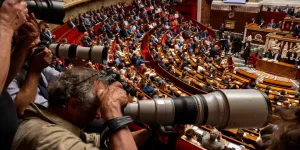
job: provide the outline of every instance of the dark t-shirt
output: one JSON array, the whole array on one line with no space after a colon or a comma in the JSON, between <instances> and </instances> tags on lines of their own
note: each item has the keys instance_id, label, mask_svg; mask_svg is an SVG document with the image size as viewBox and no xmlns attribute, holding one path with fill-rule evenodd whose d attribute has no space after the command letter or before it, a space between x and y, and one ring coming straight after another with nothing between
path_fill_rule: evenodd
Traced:
<instances>
[{"instance_id":1,"label":"dark t-shirt","mask_svg":"<svg viewBox=\"0 0 300 150\"><path fill-rule=\"evenodd\" d=\"M0 96L0 149L3 150L10 150L14 136L18 127L18 125L17 114L12 100L10 96L7 91L3 91L1 95Z\"/></svg>"}]
</instances>

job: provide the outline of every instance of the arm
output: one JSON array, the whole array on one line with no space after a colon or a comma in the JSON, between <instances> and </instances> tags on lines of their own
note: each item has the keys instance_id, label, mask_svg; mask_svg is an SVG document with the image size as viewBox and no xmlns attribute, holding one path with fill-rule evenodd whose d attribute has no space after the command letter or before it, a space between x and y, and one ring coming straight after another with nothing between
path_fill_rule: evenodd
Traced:
<instances>
[{"instance_id":1,"label":"arm","mask_svg":"<svg viewBox=\"0 0 300 150\"><path fill-rule=\"evenodd\" d=\"M24 1L20 2L14 1L16 0L12 0L10 1L5 1L3 2L1 7L0 8L0 43L1 47L0 52L1 53L0 58L0 66L2 67L0 73L0 92L2 92L6 81L9 69L10 64L11 50L11 46L13 34L26 20L25 14L28 12L26 3Z\"/></svg>"},{"instance_id":2,"label":"arm","mask_svg":"<svg viewBox=\"0 0 300 150\"><path fill-rule=\"evenodd\" d=\"M28 22L27 22L21 27L19 32L18 33L18 43L13 52L11 58L9 71L8 76L5 85L6 88L9 85L16 75L20 70L23 64L27 54L30 49L32 42L35 42L35 44L38 44L39 40L38 38L40 33L40 30L38 24L34 15L32 13L29 18L29 15L27 18Z\"/></svg>"},{"instance_id":3,"label":"arm","mask_svg":"<svg viewBox=\"0 0 300 150\"><path fill-rule=\"evenodd\" d=\"M18 92L14 101L18 115L23 115L24 111L30 103L33 103L35 99L35 97L37 93L37 89L41 73L37 71L29 71L24 83L22 87L19 92Z\"/></svg>"},{"instance_id":4,"label":"arm","mask_svg":"<svg viewBox=\"0 0 300 150\"><path fill-rule=\"evenodd\" d=\"M0 24L0 44L2 48L0 50L1 55L0 56L0 66L3 66L0 68L2 68L0 72L0 91L1 93L3 89L6 81L9 69L10 64L11 48L12 39L13 33L14 31L1 26Z\"/></svg>"},{"instance_id":5,"label":"arm","mask_svg":"<svg viewBox=\"0 0 300 150\"><path fill-rule=\"evenodd\" d=\"M98 95L100 102L100 108L101 114L105 121L106 121L110 120L114 118L121 117L122 115L121 110L121 106L125 106L128 102L128 98L126 92L122 89L122 85L118 82L114 83L104 90L102 89L98 89ZM109 139L109 141L108 148L112 150L122 150L126 149L131 150L137 150L137 148L132 135L128 127L119 130L112 135Z\"/></svg>"}]
</instances>

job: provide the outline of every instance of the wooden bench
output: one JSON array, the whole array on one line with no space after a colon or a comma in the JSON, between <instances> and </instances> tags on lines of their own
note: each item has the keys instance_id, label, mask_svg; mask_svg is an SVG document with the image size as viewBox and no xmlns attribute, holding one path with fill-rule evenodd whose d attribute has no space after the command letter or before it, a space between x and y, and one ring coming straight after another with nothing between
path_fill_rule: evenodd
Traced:
<instances>
[{"instance_id":1,"label":"wooden bench","mask_svg":"<svg viewBox=\"0 0 300 150\"><path fill-rule=\"evenodd\" d=\"M264 77L263 83L266 84L282 88L291 88L292 87L292 83L291 82L287 82L276 80L265 78Z\"/></svg>"},{"instance_id":2,"label":"wooden bench","mask_svg":"<svg viewBox=\"0 0 300 150\"><path fill-rule=\"evenodd\" d=\"M251 81L255 81L258 77L257 75L250 73L239 68L239 69L236 70L236 74L243 77L247 79L251 79Z\"/></svg>"},{"instance_id":3,"label":"wooden bench","mask_svg":"<svg viewBox=\"0 0 300 150\"><path fill-rule=\"evenodd\" d=\"M289 89L277 87L268 85L261 83L260 83L256 85L257 86L255 87L262 88L266 89L267 86L269 86L271 90L277 91L281 91L284 90L289 94L290 94L294 95L296 91L297 90L291 89Z\"/></svg>"}]
</instances>

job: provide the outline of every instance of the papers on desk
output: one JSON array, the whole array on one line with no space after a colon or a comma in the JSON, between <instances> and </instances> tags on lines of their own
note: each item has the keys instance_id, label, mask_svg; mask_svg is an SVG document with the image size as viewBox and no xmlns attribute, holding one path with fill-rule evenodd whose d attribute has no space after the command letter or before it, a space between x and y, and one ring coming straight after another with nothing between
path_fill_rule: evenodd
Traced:
<instances>
[{"instance_id":1,"label":"papers on desk","mask_svg":"<svg viewBox=\"0 0 300 150\"><path fill-rule=\"evenodd\" d=\"M296 103L299 103L299 100L295 100Z\"/></svg>"},{"instance_id":2,"label":"papers on desk","mask_svg":"<svg viewBox=\"0 0 300 150\"><path fill-rule=\"evenodd\" d=\"M268 58L264 58L261 60L268 60Z\"/></svg>"},{"instance_id":3,"label":"papers on desk","mask_svg":"<svg viewBox=\"0 0 300 150\"><path fill-rule=\"evenodd\" d=\"M236 150L242 150L244 149L240 146L232 143L229 143L227 147L230 148L234 148Z\"/></svg>"}]
</instances>

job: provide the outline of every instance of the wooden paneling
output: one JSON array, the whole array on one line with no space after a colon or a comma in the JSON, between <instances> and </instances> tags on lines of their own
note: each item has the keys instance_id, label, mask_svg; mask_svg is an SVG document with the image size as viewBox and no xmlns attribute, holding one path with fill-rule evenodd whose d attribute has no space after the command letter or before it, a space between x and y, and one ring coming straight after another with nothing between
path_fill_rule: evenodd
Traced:
<instances>
[{"instance_id":1,"label":"wooden paneling","mask_svg":"<svg viewBox=\"0 0 300 150\"><path fill-rule=\"evenodd\" d=\"M223 22L224 23L227 20L235 21L235 29L234 29L230 31L237 32L241 33L244 32L244 27L245 29L246 22L250 23L252 18L256 18L257 14L257 13L238 12L234 12L234 17L230 19L229 17L229 13L232 11L216 10L211 10L211 17L210 24L212 25L213 29L219 29L219 28Z\"/></svg>"},{"instance_id":2,"label":"wooden paneling","mask_svg":"<svg viewBox=\"0 0 300 150\"><path fill-rule=\"evenodd\" d=\"M297 68L291 65L280 62L274 63L276 62L271 62L259 59L257 63L256 69L259 70L272 74L289 78L294 79L296 79L298 70Z\"/></svg>"}]
</instances>

